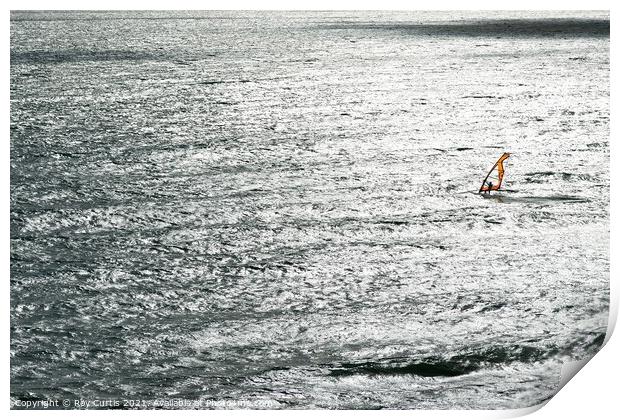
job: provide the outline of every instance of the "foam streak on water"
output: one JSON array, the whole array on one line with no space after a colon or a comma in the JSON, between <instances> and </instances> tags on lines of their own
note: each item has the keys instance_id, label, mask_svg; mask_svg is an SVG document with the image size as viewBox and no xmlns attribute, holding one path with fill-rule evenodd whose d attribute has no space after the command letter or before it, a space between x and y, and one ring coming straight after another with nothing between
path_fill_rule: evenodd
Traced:
<instances>
[{"instance_id":1,"label":"foam streak on water","mask_svg":"<svg viewBox=\"0 0 620 420\"><path fill-rule=\"evenodd\" d=\"M11 394L13 398L164 398L265 400L283 408L516 408L544 401L555 392L562 362L592 355L604 340L609 298L609 16L604 13L542 13L316 12L14 12L11 16ZM483 175L504 150L513 153L507 165L507 187L518 191L486 199L463 191L476 191Z\"/></svg>"}]
</instances>

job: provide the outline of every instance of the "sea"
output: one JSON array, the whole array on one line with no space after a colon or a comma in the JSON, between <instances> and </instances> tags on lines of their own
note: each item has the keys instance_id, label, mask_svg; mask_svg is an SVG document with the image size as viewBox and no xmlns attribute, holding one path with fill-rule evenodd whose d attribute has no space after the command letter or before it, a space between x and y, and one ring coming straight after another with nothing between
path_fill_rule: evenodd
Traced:
<instances>
[{"instance_id":1,"label":"sea","mask_svg":"<svg viewBox=\"0 0 620 420\"><path fill-rule=\"evenodd\" d=\"M70 401L59 408L208 408L331 409L506 409L527 407L547 401L557 392L563 364L592 357L604 342L609 313L609 13L605 11L440 12L420 11L13 11L10 15L10 393L12 408L31 408L41 401ZM481 181L503 152L510 152L501 191L479 196Z\"/></svg>"}]
</instances>

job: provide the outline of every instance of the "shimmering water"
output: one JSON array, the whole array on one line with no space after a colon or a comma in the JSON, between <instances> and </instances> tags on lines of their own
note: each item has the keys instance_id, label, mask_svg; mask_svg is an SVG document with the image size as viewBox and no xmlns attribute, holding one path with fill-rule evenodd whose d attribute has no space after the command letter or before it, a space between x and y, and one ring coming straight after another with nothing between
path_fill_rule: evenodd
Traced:
<instances>
[{"instance_id":1,"label":"shimmering water","mask_svg":"<svg viewBox=\"0 0 620 420\"><path fill-rule=\"evenodd\" d=\"M555 393L562 363L594 354L605 336L609 297L609 17L607 13L253 12L12 12L11 17L11 396L14 401L60 398L153 400L159 398L268 402L272 408L518 408L542 402ZM486 198L474 194L487 170L503 151L510 151L506 186L513 191Z\"/></svg>"}]
</instances>

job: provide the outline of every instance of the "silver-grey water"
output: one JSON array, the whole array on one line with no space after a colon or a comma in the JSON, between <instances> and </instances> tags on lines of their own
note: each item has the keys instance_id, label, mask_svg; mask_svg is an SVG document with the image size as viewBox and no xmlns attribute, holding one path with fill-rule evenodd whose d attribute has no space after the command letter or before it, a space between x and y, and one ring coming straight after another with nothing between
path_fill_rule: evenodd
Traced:
<instances>
[{"instance_id":1,"label":"silver-grey water","mask_svg":"<svg viewBox=\"0 0 620 420\"><path fill-rule=\"evenodd\" d=\"M606 330L609 299L609 14L600 12L475 12L12 12L11 17L11 391L12 402L50 398L139 400L172 399L266 402L272 408L516 408L536 404L554 395L563 362L591 356L601 345ZM474 194L492 163L509 150L505 186L513 191L487 198Z\"/></svg>"}]
</instances>

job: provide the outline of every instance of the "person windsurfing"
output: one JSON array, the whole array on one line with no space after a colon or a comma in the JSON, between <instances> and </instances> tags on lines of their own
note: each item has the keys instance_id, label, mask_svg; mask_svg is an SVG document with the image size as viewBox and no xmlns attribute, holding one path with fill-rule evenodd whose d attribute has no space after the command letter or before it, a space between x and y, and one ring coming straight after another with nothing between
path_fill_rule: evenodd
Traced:
<instances>
[{"instance_id":1,"label":"person windsurfing","mask_svg":"<svg viewBox=\"0 0 620 420\"><path fill-rule=\"evenodd\" d=\"M510 157L510 153L503 153L501 157L498 160L493 166L484 179L479 189L478 193L490 194L492 191L500 189L504 175L504 161ZM489 179L494 172L496 170L496 175L492 178L497 179L497 184L495 185Z\"/></svg>"},{"instance_id":2,"label":"person windsurfing","mask_svg":"<svg viewBox=\"0 0 620 420\"><path fill-rule=\"evenodd\" d=\"M487 190L485 192L486 194L490 194L491 190L492 192L493 183L490 181L488 181L487 186Z\"/></svg>"}]
</instances>

